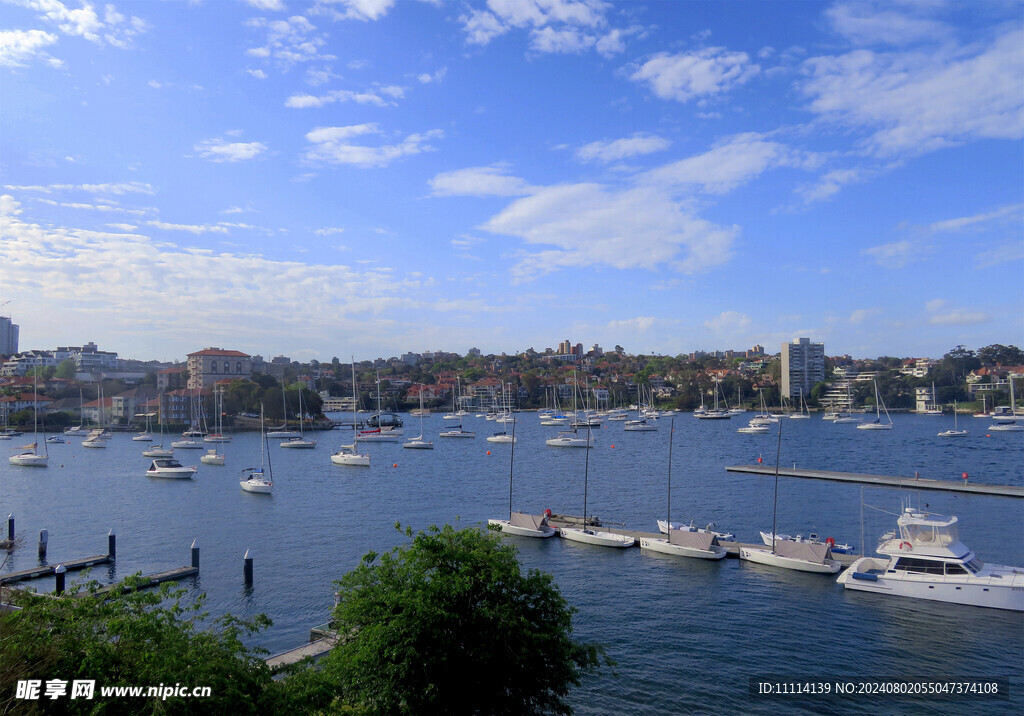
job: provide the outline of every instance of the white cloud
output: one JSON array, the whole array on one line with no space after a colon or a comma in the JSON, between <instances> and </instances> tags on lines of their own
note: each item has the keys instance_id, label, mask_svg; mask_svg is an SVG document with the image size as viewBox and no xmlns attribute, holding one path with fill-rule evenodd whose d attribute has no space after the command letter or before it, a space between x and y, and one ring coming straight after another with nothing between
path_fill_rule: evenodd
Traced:
<instances>
[{"instance_id":1,"label":"white cloud","mask_svg":"<svg viewBox=\"0 0 1024 716\"><path fill-rule=\"evenodd\" d=\"M683 189L693 188L716 194L726 193L772 168L789 167L812 169L820 163L821 157L796 150L786 145L765 139L760 134L748 133L727 138L703 154L683 159L649 171L639 176L637 181L662 186L672 186Z\"/></svg>"},{"instance_id":2,"label":"white cloud","mask_svg":"<svg viewBox=\"0 0 1024 716\"><path fill-rule=\"evenodd\" d=\"M440 83L444 78L447 72L447 67L443 67L432 73L421 73L417 78L419 82L423 84Z\"/></svg>"},{"instance_id":3,"label":"white cloud","mask_svg":"<svg viewBox=\"0 0 1024 716\"><path fill-rule=\"evenodd\" d=\"M348 141L355 137L370 134L383 134L378 126L372 123L342 127L319 127L306 134L306 138L313 146L306 151L304 157L307 162L318 164L346 164L365 168L372 167L383 167L402 157L435 150L428 142L444 136L442 130L431 130L427 132L411 134L397 144L377 146L355 145Z\"/></svg>"},{"instance_id":4,"label":"white cloud","mask_svg":"<svg viewBox=\"0 0 1024 716\"><path fill-rule=\"evenodd\" d=\"M337 20L351 19L365 21L375 21L386 15L395 4L395 0L317 0L313 12L317 14L326 14Z\"/></svg>"},{"instance_id":5,"label":"white cloud","mask_svg":"<svg viewBox=\"0 0 1024 716\"><path fill-rule=\"evenodd\" d=\"M1019 228L1021 218L1020 214L1024 211L1024 203L1008 205L992 211L968 217L963 217L935 222L929 225L929 230L933 232L954 232L984 224L1000 219L1012 217Z\"/></svg>"},{"instance_id":6,"label":"white cloud","mask_svg":"<svg viewBox=\"0 0 1024 716\"><path fill-rule=\"evenodd\" d=\"M195 145L194 149L202 157L215 162L237 162L254 158L267 150L267 146L259 142L228 142L221 138L216 138L203 141Z\"/></svg>"},{"instance_id":7,"label":"white cloud","mask_svg":"<svg viewBox=\"0 0 1024 716\"><path fill-rule=\"evenodd\" d=\"M494 38L514 30L528 30L531 51L541 53L577 54L593 48L606 57L623 52L625 48L624 38L641 30L637 28L603 30L607 25L606 13L613 5L599 0L488 0L486 9L471 8L457 19L462 24L468 44L486 45Z\"/></svg>"},{"instance_id":8,"label":"white cloud","mask_svg":"<svg viewBox=\"0 0 1024 716\"><path fill-rule=\"evenodd\" d=\"M124 183L100 184L81 184L77 185L63 184L20 186L14 185L4 185L6 190L31 191L49 194L57 192L79 191L97 194L108 194L121 195L133 193L152 195L156 193L149 183L135 182L122 182Z\"/></svg>"},{"instance_id":9,"label":"white cloud","mask_svg":"<svg viewBox=\"0 0 1024 716\"><path fill-rule=\"evenodd\" d=\"M632 318L609 321L606 328L617 333L646 333L662 320L651 316L641 316Z\"/></svg>"},{"instance_id":10,"label":"white cloud","mask_svg":"<svg viewBox=\"0 0 1024 716\"><path fill-rule=\"evenodd\" d=\"M314 234L320 236L325 236L343 233L345 230L344 228L336 227L327 227L314 230Z\"/></svg>"},{"instance_id":11,"label":"white cloud","mask_svg":"<svg viewBox=\"0 0 1024 716\"><path fill-rule=\"evenodd\" d=\"M800 88L810 100L809 109L836 124L869 132L862 144L867 152L883 157L905 154L916 155L978 139L1018 139L1024 136L1024 31L1012 28L985 47L956 48L946 44L934 52L880 53L860 49L837 57L815 57L804 62L805 79Z\"/></svg>"},{"instance_id":12,"label":"white cloud","mask_svg":"<svg viewBox=\"0 0 1024 716\"><path fill-rule=\"evenodd\" d=\"M920 257L920 247L912 241L904 240L862 249L861 254L872 257L881 266L892 269L901 268Z\"/></svg>"},{"instance_id":13,"label":"white cloud","mask_svg":"<svg viewBox=\"0 0 1024 716\"><path fill-rule=\"evenodd\" d=\"M846 184L863 181L869 173L865 169L841 169L828 172L819 178L816 183L799 187L796 192L801 195L805 203L827 200L837 193Z\"/></svg>"},{"instance_id":14,"label":"white cloud","mask_svg":"<svg viewBox=\"0 0 1024 716\"><path fill-rule=\"evenodd\" d=\"M974 256L976 269L987 268L1005 263L1024 260L1024 240L998 245L980 252Z\"/></svg>"},{"instance_id":15,"label":"white cloud","mask_svg":"<svg viewBox=\"0 0 1024 716\"><path fill-rule=\"evenodd\" d=\"M217 225L197 225L177 224L154 220L145 223L149 226L168 231L182 231L198 235L206 233L213 233L228 234L228 230L225 226Z\"/></svg>"},{"instance_id":16,"label":"white cloud","mask_svg":"<svg viewBox=\"0 0 1024 716\"><path fill-rule=\"evenodd\" d=\"M881 7L875 4L862 2L857 4L847 3L839 3L825 10L825 15L838 33L859 44L871 44L880 43L896 45L903 45L923 41L943 40L951 34L949 27L940 22L926 18L916 17L893 10L889 2ZM905 4L902 9L914 10L915 6L911 4ZM927 4L921 3L920 7L927 9Z\"/></svg>"},{"instance_id":17,"label":"white cloud","mask_svg":"<svg viewBox=\"0 0 1024 716\"><path fill-rule=\"evenodd\" d=\"M685 102L695 98L711 97L726 92L756 76L760 71L760 66L751 63L748 55L743 52L730 52L722 48L706 48L701 50L673 55L661 53L648 60L631 74L630 80L647 83L653 93L663 99Z\"/></svg>"},{"instance_id":18,"label":"white cloud","mask_svg":"<svg viewBox=\"0 0 1024 716\"><path fill-rule=\"evenodd\" d=\"M353 102L357 104L372 105L380 107L395 106L396 103L383 98L381 94L401 99L404 95L404 91L401 87L387 86L378 89L379 93L370 91L366 92L356 92L345 90L332 90L323 95L317 96L306 94L291 95L285 102L286 107L299 109L308 108L317 108L337 102Z\"/></svg>"},{"instance_id":19,"label":"white cloud","mask_svg":"<svg viewBox=\"0 0 1024 716\"><path fill-rule=\"evenodd\" d=\"M670 144L669 140L653 135L646 135L642 133L637 133L630 137L610 141L604 140L590 143L579 148L576 152L576 157L583 161L598 160L604 162L616 161L634 156L648 154L666 149Z\"/></svg>"},{"instance_id":20,"label":"white cloud","mask_svg":"<svg viewBox=\"0 0 1024 716\"><path fill-rule=\"evenodd\" d=\"M873 308L871 309L858 309L853 311L849 319L849 322L854 325L860 325L869 319L881 313L881 309Z\"/></svg>"},{"instance_id":21,"label":"white cloud","mask_svg":"<svg viewBox=\"0 0 1024 716\"><path fill-rule=\"evenodd\" d=\"M107 226L124 231L134 231L138 228L137 225L124 223L108 223Z\"/></svg>"},{"instance_id":22,"label":"white cloud","mask_svg":"<svg viewBox=\"0 0 1024 716\"><path fill-rule=\"evenodd\" d=\"M303 16L297 15L283 20L269 20L265 18L253 18L246 23L249 27L267 30L266 44L246 50L246 55L256 58L267 59L273 58L285 71L297 64L317 60L332 60L336 58L332 55L320 53L326 42L325 35L316 32L317 28Z\"/></svg>"},{"instance_id":23,"label":"white cloud","mask_svg":"<svg viewBox=\"0 0 1024 716\"><path fill-rule=\"evenodd\" d=\"M16 30L6 31L0 31L0 66L13 67L23 67L30 61L37 59L48 61L53 59L41 49L53 45L58 41L58 37L54 34L38 30L30 30L26 31Z\"/></svg>"},{"instance_id":24,"label":"white cloud","mask_svg":"<svg viewBox=\"0 0 1024 716\"><path fill-rule=\"evenodd\" d=\"M474 167L437 174L428 182L434 196L520 196L530 193L532 188L522 179L508 175L506 167L501 164L484 167Z\"/></svg>"},{"instance_id":25,"label":"white cloud","mask_svg":"<svg viewBox=\"0 0 1024 716\"><path fill-rule=\"evenodd\" d=\"M247 69L246 72L252 76L258 79L262 80L267 78L269 76L261 69L257 69L253 70L251 69Z\"/></svg>"},{"instance_id":26,"label":"white cloud","mask_svg":"<svg viewBox=\"0 0 1024 716\"><path fill-rule=\"evenodd\" d=\"M658 188L645 187L617 190L593 183L535 188L529 196L517 200L479 227L489 233L518 237L530 245L553 247L526 253L511 272L515 281L524 281L564 268L591 266L608 266L619 269L654 268L665 263L681 273L695 273L723 263L730 258L732 243L739 230L735 227L721 227L694 216Z\"/></svg>"},{"instance_id":27,"label":"white cloud","mask_svg":"<svg viewBox=\"0 0 1024 716\"><path fill-rule=\"evenodd\" d=\"M988 322L991 318L986 312L950 306L949 302L943 299L935 299L926 303L926 311L932 314L928 319L929 323L935 325L974 325Z\"/></svg>"},{"instance_id":28,"label":"white cloud","mask_svg":"<svg viewBox=\"0 0 1024 716\"><path fill-rule=\"evenodd\" d=\"M281 12L287 9L283 1L284 0L244 0L247 4L256 9L260 10Z\"/></svg>"},{"instance_id":29,"label":"white cloud","mask_svg":"<svg viewBox=\"0 0 1024 716\"><path fill-rule=\"evenodd\" d=\"M56 26L59 31L68 36L80 37L99 45L105 44L120 48L129 48L137 36L150 28L145 20L134 16L129 18L117 11L114 5L107 4L102 18L90 2L83 2L81 7L71 9L58 0L14 0L16 4L38 12L42 18Z\"/></svg>"},{"instance_id":30,"label":"white cloud","mask_svg":"<svg viewBox=\"0 0 1024 716\"><path fill-rule=\"evenodd\" d=\"M704 326L717 335L730 336L745 331L751 325L751 319L748 315L734 311L724 311L717 316L704 322Z\"/></svg>"}]
</instances>

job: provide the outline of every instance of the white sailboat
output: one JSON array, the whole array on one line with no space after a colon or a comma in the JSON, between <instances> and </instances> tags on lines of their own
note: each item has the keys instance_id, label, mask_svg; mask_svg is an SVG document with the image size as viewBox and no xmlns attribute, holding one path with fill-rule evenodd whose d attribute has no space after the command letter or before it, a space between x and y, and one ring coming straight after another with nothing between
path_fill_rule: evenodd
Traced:
<instances>
[{"instance_id":1,"label":"white sailboat","mask_svg":"<svg viewBox=\"0 0 1024 716\"><path fill-rule=\"evenodd\" d=\"M380 381L378 373L376 381L377 389L377 412L366 421L371 427L371 429L359 431L356 438L357 442L398 442L403 434L397 416L389 414L389 418L386 422L381 407Z\"/></svg>"},{"instance_id":2,"label":"white sailboat","mask_svg":"<svg viewBox=\"0 0 1024 716\"><path fill-rule=\"evenodd\" d=\"M560 533L562 537L571 541L616 548L624 548L631 547L635 544L635 540L632 536L603 531L595 530L586 525L587 519L589 456L589 443L586 450L583 512L583 527L560 527Z\"/></svg>"},{"instance_id":3,"label":"white sailboat","mask_svg":"<svg viewBox=\"0 0 1024 716\"><path fill-rule=\"evenodd\" d=\"M280 448L308 449L312 449L316 447L316 441L304 438L303 433L303 416L302 389L300 386L299 391L299 436L284 440L280 444Z\"/></svg>"},{"instance_id":4,"label":"white sailboat","mask_svg":"<svg viewBox=\"0 0 1024 716\"><path fill-rule=\"evenodd\" d=\"M1012 422L998 422L988 427L988 431L1005 432L1020 432L1024 431L1024 426L1014 421L1014 413L1016 404L1015 400L1014 381L1012 377L1009 377L1010 387L1010 403L1008 416Z\"/></svg>"},{"instance_id":5,"label":"white sailboat","mask_svg":"<svg viewBox=\"0 0 1024 716\"><path fill-rule=\"evenodd\" d=\"M281 385L283 412L282 425L279 427L266 433L266 438L294 438L299 437L299 433L289 428L287 418L287 408L286 393L283 380Z\"/></svg>"},{"instance_id":6,"label":"white sailboat","mask_svg":"<svg viewBox=\"0 0 1024 716\"><path fill-rule=\"evenodd\" d=\"M423 430L423 399L422 386L420 386L420 408L419 412L420 430L420 434L403 444L403 448L410 449L434 449L434 445L432 441L428 441L424 439Z\"/></svg>"},{"instance_id":7,"label":"white sailboat","mask_svg":"<svg viewBox=\"0 0 1024 716\"><path fill-rule=\"evenodd\" d=\"M136 417L145 417L146 421L145 427L143 431L133 436L132 441L151 442L153 438L151 431L151 418L153 414L147 411L147 412L141 415L136 415Z\"/></svg>"},{"instance_id":8,"label":"white sailboat","mask_svg":"<svg viewBox=\"0 0 1024 716\"><path fill-rule=\"evenodd\" d=\"M810 415L805 402L801 387L800 394L800 412L788 414L789 419L810 419Z\"/></svg>"},{"instance_id":9,"label":"white sailboat","mask_svg":"<svg viewBox=\"0 0 1024 716\"><path fill-rule=\"evenodd\" d=\"M714 533L693 531L686 529L668 529L666 539L641 537L640 548L674 556L717 560L726 557L726 549L720 546ZM672 441L674 434L674 418L670 424L667 507L666 512L666 525L671 525L671 485Z\"/></svg>"},{"instance_id":10,"label":"white sailboat","mask_svg":"<svg viewBox=\"0 0 1024 716\"><path fill-rule=\"evenodd\" d=\"M772 542L769 550L752 547L740 547L740 559L762 564L794 570L818 573L837 573L841 567L840 562L831 558L831 553L827 544L800 543L776 539L777 531L776 525L779 469L779 463L781 451L781 424L779 422L773 509Z\"/></svg>"},{"instance_id":11,"label":"white sailboat","mask_svg":"<svg viewBox=\"0 0 1024 716\"><path fill-rule=\"evenodd\" d=\"M158 417L160 433L160 443L152 445L142 452L142 456L155 458L160 457L173 457L173 449L169 448L164 448L163 442L164 438L164 424L162 412ZM163 402L161 398L161 411Z\"/></svg>"},{"instance_id":12,"label":"white sailboat","mask_svg":"<svg viewBox=\"0 0 1024 716\"><path fill-rule=\"evenodd\" d=\"M519 536L539 538L546 538L554 536L559 531L547 524L547 515L536 516L520 512L513 511L513 471L515 442L514 437L515 425L513 421L513 440L510 452L509 503L509 519L488 519L488 525L495 527L504 534Z\"/></svg>"},{"instance_id":13,"label":"white sailboat","mask_svg":"<svg viewBox=\"0 0 1024 716\"><path fill-rule=\"evenodd\" d=\"M263 407L261 404L261 466L257 468L246 468L241 472L244 479L240 480L240 487L245 491L260 494L270 494L273 489L272 471L264 429L264 422Z\"/></svg>"},{"instance_id":14,"label":"white sailboat","mask_svg":"<svg viewBox=\"0 0 1024 716\"><path fill-rule=\"evenodd\" d=\"M370 467L370 455L357 452L356 425L356 420L358 397L354 358L352 357L352 385L353 389L352 416L353 443L340 445L338 451L332 454L330 458L332 463L341 465Z\"/></svg>"},{"instance_id":15,"label":"white sailboat","mask_svg":"<svg viewBox=\"0 0 1024 716\"><path fill-rule=\"evenodd\" d=\"M507 420L502 422L511 422L513 425L513 430L511 436L508 432L507 428L506 428L487 437L486 441L494 443L509 444L517 442L514 434L515 432L515 427L516 417L509 412L507 415ZM502 387L504 392L504 383Z\"/></svg>"},{"instance_id":16,"label":"white sailboat","mask_svg":"<svg viewBox=\"0 0 1024 716\"><path fill-rule=\"evenodd\" d=\"M893 424L882 399L879 394L877 386L877 381L873 380L876 409L876 418L874 421L857 425L857 429L862 430L892 430ZM887 423L881 422L881 411L885 412Z\"/></svg>"},{"instance_id":17,"label":"white sailboat","mask_svg":"<svg viewBox=\"0 0 1024 716\"><path fill-rule=\"evenodd\" d=\"M203 441L209 443L223 443L231 441L231 436L223 433L222 419L224 411L223 400L223 396L224 390L223 386L218 386L215 390L215 406L217 418L216 432L204 436Z\"/></svg>"},{"instance_id":18,"label":"white sailboat","mask_svg":"<svg viewBox=\"0 0 1024 716\"><path fill-rule=\"evenodd\" d=\"M458 424L455 428L439 432L439 437L450 438L476 438L476 431L468 431L463 429L462 418L464 411L457 409L458 382L457 384L456 392L453 393L453 415L457 416L458 420Z\"/></svg>"},{"instance_id":19,"label":"white sailboat","mask_svg":"<svg viewBox=\"0 0 1024 716\"><path fill-rule=\"evenodd\" d=\"M658 431L657 418L651 418L649 421L642 413L641 386L637 384L638 406L637 419L633 420L626 420L623 427L624 431Z\"/></svg>"},{"instance_id":20,"label":"white sailboat","mask_svg":"<svg viewBox=\"0 0 1024 716\"><path fill-rule=\"evenodd\" d=\"M714 382L715 386L714 395L714 408L710 410L706 410L698 416L695 412L696 417L703 420L714 420L731 419L732 415L728 409L719 409L719 399L720 381L716 378Z\"/></svg>"},{"instance_id":21,"label":"white sailboat","mask_svg":"<svg viewBox=\"0 0 1024 716\"><path fill-rule=\"evenodd\" d=\"M38 431L38 373L34 373L33 386L33 442L17 448L23 452L10 456L9 460L10 464L21 466L42 467L48 467L48 453L44 436L44 450L42 454L38 453L38 446L39 442Z\"/></svg>"},{"instance_id":22,"label":"white sailboat","mask_svg":"<svg viewBox=\"0 0 1024 716\"><path fill-rule=\"evenodd\" d=\"M960 437L967 436L970 432L967 430L962 430L958 428L958 419L957 402L954 400L954 428L943 431L937 434L940 437Z\"/></svg>"}]
</instances>

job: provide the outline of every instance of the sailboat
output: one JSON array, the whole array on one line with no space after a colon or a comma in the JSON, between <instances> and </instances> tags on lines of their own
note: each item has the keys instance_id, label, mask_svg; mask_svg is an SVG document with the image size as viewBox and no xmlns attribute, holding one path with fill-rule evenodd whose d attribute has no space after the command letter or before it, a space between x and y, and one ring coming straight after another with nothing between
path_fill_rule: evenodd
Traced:
<instances>
[{"instance_id":1,"label":"sailboat","mask_svg":"<svg viewBox=\"0 0 1024 716\"><path fill-rule=\"evenodd\" d=\"M877 381L873 380L876 409L876 417L874 421L857 425L857 429L862 430L891 430L893 426L891 419L879 394L877 386ZM887 423L881 423L881 411L885 412Z\"/></svg>"},{"instance_id":2,"label":"sailboat","mask_svg":"<svg viewBox=\"0 0 1024 716\"><path fill-rule=\"evenodd\" d=\"M203 445L201 441L191 439L202 436L204 432L201 427L201 416L203 411L200 402L200 393L199 389L194 389L191 396L190 406L192 427L182 433L182 439L171 442L171 447L177 449L202 449Z\"/></svg>"},{"instance_id":3,"label":"sailboat","mask_svg":"<svg viewBox=\"0 0 1024 716\"><path fill-rule=\"evenodd\" d=\"M240 480L240 486L244 491L262 494L270 494L273 488L272 471L264 430L264 411L261 403L261 466L257 468L246 468L241 472L244 479Z\"/></svg>"},{"instance_id":4,"label":"sailboat","mask_svg":"<svg viewBox=\"0 0 1024 716\"><path fill-rule=\"evenodd\" d=\"M583 438L579 437L576 427L571 431L562 431L556 436L545 441L545 445L559 447L582 447L588 449L593 446L593 438L591 429L587 425L587 437ZM576 394L578 386L578 381L574 370L573 416L577 414L576 398Z\"/></svg>"},{"instance_id":5,"label":"sailboat","mask_svg":"<svg viewBox=\"0 0 1024 716\"><path fill-rule=\"evenodd\" d=\"M39 373L35 373L33 383L33 442L16 449L24 450L20 453L9 457L9 461L12 465L43 467L48 467L48 454L44 436L44 454L38 454L38 389L37 385Z\"/></svg>"},{"instance_id":6,"label":"sailboat","mask_svg":"<svg viewBox=\"0 0 1024 716\"><path fill-rule=\"evenodd\" d=\"M300 387L298 392L299 394L299 432L298 436L287 439L280 443L280 448L290 448L311 449L316 447L316 441L303 438L303 417L302 394L302 388Z\"/></svg>"},{"instance_id":7,"label":"sailboat","mask_svg":"<svg viewBox=\"0 0 1024 716\"><path fill-rule=\"evenodd\" d=\"M269 431L266 435L267 438L291 438L300 437L299 433L288 428L287 419L287 409L286 392L282 381L281 389L282 393L283 415L282 424L279 428Z\"/></svg>"},{"instance_id":8,"label":"sailboat","mask_svg":"<svg viewBox=\"0 0 1024 716\"><path fill-rule=\"evenodd\" d=\"M353 440L352 444L344 445L340 445L338 451L332 454L330 458L333 464L370 467L370 455L357 452L356 429L356 416L358 399L358 395L354 360L353 356L352 363L352 385L353 389L352 412L352 418Z\"/></svg>"},{"instance_id":9,"label":"sailboat","mask_svg":"<svg viewBox=\"0 0 1024 716\"><path fill-rule=\"evenodd\" d=\"M79 413L80 417L78 426L65 428L63 433L67 436L84 436L88 434L89 430L84 425L84 421L82 417L82 405L84 404L81 387L79 390L80 395L79 404Z\"/></svg>"},{"instance_id":10,"label":"sailboat","mask_svg":"<svg viewBox=\"0 0 1024 716\"><path fill-rule=\"evenodd\" d=\"M638 403L638 414L636 420L626 420L623 427L624 431L658 431L657 418L652 418L650 422L643 416L641 406L642 402L640 393L641 389L639 383L637 387Z\"/></svg>"},{"instance_id":11,"label":"sailboat","mask_svg":"<svg viewBox=\"0 0 1024 716\"><path fill-rule=\"evenodd\" d=\"M547 524L547 515L536 516L525 513L513 511L513 475L515 434L515 422L513 422L513 439L510 454L509 501L509 519L488 519L488 526L494 526L504 534L540 538L552 537L557 533L556 529Z\"/></svg>"},{"instance_id":12,"label":"sailboat","mask_svg":"<svg viewBox=\"0 0 1024 716\"><path fill-rule=\"evenodd\" d=\"M982 394L983 405L981 411L973 415L974 418L989 418L990 416L987 410L987 406L986 395Z\"/></svg>"},{"instance_id":13,"label":"sailboat","mask_svg":"<svg viewBox=\"0 0 1024 716\"><path fill-rule=\"evenodd\" d=\"M717 378L715 381L714 402L714 408L711 410L705 410L702 414L696 415L699 419L706 420L712 420L731 419L732 415L728 410L719 408L719 396L720 382Z\"/></svg>"},{"instance_id":14,"label":"sailboat","mask_svg":"<svg viewBox=\"0 0 1024 716\"><path fill-rule=\"evenodd\" d=\"M215 406L217 417L217 421L216 432L204 436L203 441L209 443L223 443L231 441L231 436L223 434L222 419L224 412L223 398L224 390L223 386L218 386L215 390Z\"/></svg>"},{"instance_id":15,"label":"sailboat","mask_svg":"<svg viewBox=\"0 0 1024 716\"><path fill-rule=\"evenodd\" d=\"M161 412L158 417L160 433L160 443L150 446L142 452L142 456L155 458L160 457L173 457L173 449L169 448L164 448L163 442L164 438L164 428L163 413ZM160 401L162 411L163 402L162 397Z\"/></svg>"},{"instance_id":16,"label":"sailboat","mask_svg":"<svg viewBox=\"0 0 1024 716\"><path fill-rule=\"evenodd\" d=\"M789 414L789 419L810 419L810 415L805 402L801 387L800 394L800 412Z\"/></svg>"},{"instance_id":17,"label":"sailboat","mask_svg":"<svg viewBox=\"0 0 1024 716\"><path fill-rule=\"evenodd\" d=\"M357 442L398 442L403 433L401 428L402 422L397 415L390 413L386 414L381 411L380 379L378 374L376 378L377 394L377 411L365 423L371 429L359 431L356 438Z\"/></svg>"},{"instance_id":18,"label":"sailboat","mask_svg":"<svg viewBox=\"0 0 1024 716\"><path fill-rule=\"evenodd\" d=\"M509 435L507 428L503 428L503 430L495 433L487 437L486 441L494 443L513 443L517 440L514 435L514 428L516 420L515 416L511 412L510 407L506 419L501 422L509 422L513 423L513 434ZM503 383L502 388L504 394L505 387ZM507 402L510 404L510 398Z\"/></svg>"},{"instance_id":19,"label":"sailboat","mask_svg":"<svg viewBox=\"0 0 1024 716\"><path fill-rule=\"evenodd\" d=\"M740 547L740 559L757 563L799 571L833 574L839 571L841 566L840 562L832 558L828 544L782 540L777 539L777 508L779 465L781 450L781 431L782 423L779 422L773 508L772 543L769 550L753 547Z\"/></svg>"},{"instance_id":20,"label":"sailboat","mask_svg":"<svg viewBox=\"0 0 1024 716\"><path fill-rule=\"evenodd\" d=\"M728 410L731 415L736 415L741 414L747 412L746 408L744 408L742 404L741 393L741 386L737 384L737 406Z\"/></svg>"},{"instance_id":21,"label":"sailboat","mask_svg":"<svg viewBox=\"0 0 1024 716\"><path fill-rule=\"evenodd\" d=\"M589 456L590 443L588 439L586 449L583 514L583 527L560 527L560 533L562 537L575 542L618 548L632 547L635 543L635 539L631 536L627 535L595 530L586 525L587 519Z\"/></svg>"},{"instance_id":22,"label":"sailboat","mask_svg":"<svg viewBox=\"0 0 1024 716\"><path fill-rule=\"evenodd\" d=\"M683 529L667 529L666 539L641 537L640 548L652 551L676 556L706 559L723 559L726 555L726 549L718 544L716 535L712 532ZM674 432L674 418L670 424L669 434L668 489L666 515L666 525L671 525L671 481L672 447Z\"/></svg>"},{"instance_id":23,"label":"sailboat","mask_svg":"<svg viewBox=\"0 0 1024 716\"><path fill-rule=\"evenodd\" d=\"M420 408L419 412L420 430L420 434L403 444L403 448L412 449L433 449L434 445L432 441L425 441L423 434L423 393L421 384L420 389Z\"/></svg>"},{"instance_id":24,"label":"sailboat","mask_svg":"<svg viewBox=\"0 0 1024 716\"><path fill-rule=\"evenodd\" d=\"M150 442L153 438L151 431L151 418L153 414L148 411L142 415L136 415L136 417L146 417L146 424L143 431L133 436L131 440L135 441Z\"/></svg>"},{"instance_id":25,"label":"sailboat","mask_svg":"<svg viewBox=\"0 0 1024 716\"><path fill-rule=\"evenodd\" d=\"M957 402L954 400L954 428L938 433L938 437L961 437L969 434L969 430L962 430L958 429L958 421Z\"/></svg>"},{"instance_id":26,"label":"sailboat","mask_svg":"<svg viewBox=\"0 0 1024 716\"><path fill-rule=\"evenodd\" d=\"M1024 431L1024 425L1015 422L1015 411L1016 405L1014 387L1014 381L1012 377L1009 377L1010 389L1010 398L1009 413L1004 415L1003 421L999 422L988 427L988 431L1007 432L1019 432ZM999 420L998 416L992 415L993 418ZM1004 421L1008 418L1009 422Z\"/></svg>"},{"instance_id":27,"label":"sailboat","mask_svg":"<svg viewBox=\"0 0 1024 716\"><path fill-rule=\"evenodd\" d=\"M921 413L924 415L929 415L934 416L943 414L941 406L937 400L937 394L933 380L931 394L932 402L930 405L926 405L926 409Z\"/></svg>"},{"instance_id":28,"label":"sailboat","mask_svg":"<svg viewBox=\"0 0 1024 716\"><path fill-rule=\"evenodd\" d=\"M458 426L452 429L440 432L438 436L448 438L476 438L476 431L467 431L463 429L462 421L462 417L465 411L457 410L457 400L458 384L457 389L453 396L453 409L452 414L458 416Z\"/></svg>"}]
</instances>

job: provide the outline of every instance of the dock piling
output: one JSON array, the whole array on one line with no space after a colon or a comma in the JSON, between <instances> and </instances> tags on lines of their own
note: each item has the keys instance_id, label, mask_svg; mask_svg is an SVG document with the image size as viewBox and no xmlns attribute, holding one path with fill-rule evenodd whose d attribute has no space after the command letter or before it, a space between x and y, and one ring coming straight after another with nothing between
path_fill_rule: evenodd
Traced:
<instances>
[{"instance_id":1,"label":"dock piling","mask_svg":"<svg viewBox=\"0 0 1024 716\"><path fill-rule=\"evenodd\" d=\"M116 558L116 532L112 527L108 533L108 554L112 559Z\"/></svg>"},{"instance_id":2,"label":"dock piling","mask_svg":"<svg viewBox=\"0 0 1024 716\"><path fill-rule=\"evenodd\" d=\"M15 522L13 514L8 514L8 540L13 542L15 538Z\"/></svg>"},{"instance_id":3,"label":"dock piling","mask_svg":"<svg viewBox=\"0 0 1024 716\"><path fill-rule=\"evenodd\" d=\"M66 575L67 569L62 565L58 565L55 570L56 585L55 586L55 594L60 595L64 594L65 588Z\"/></svg>"},{"instance_id":4,"label":"dock piling","mask_svg":"<svg viewBox=\"0 0 1024 716\"><path fill-rule=\"evenodd\" d=\"M38 557L40 561L44 561L46 558L48 542L48 530L44 529L40 530L38 548Z\"/></svg>"},{"instance_id":5,"label":"dock piling","mask_svg":"<svg viewBox=\"0 0 1024 716\"><path fill-rule=\"evenodd\" d=\"M244 579L246 586L252 586L253 582L253 556L251 550L247 550L244 556L244 568L243 566Z\"/></svg>"},{"instance_id":6,"label":"dock piling","mask_svg":"<svg viewBox=\"0 0 1024 716\"><path fill-rule=\"evenodd\" d=\"M191 546L191 566L198 570L200 565L199 566L200 556L200 549L198 545L198 539L195 539Z\"/></svg>"}]
</instances>

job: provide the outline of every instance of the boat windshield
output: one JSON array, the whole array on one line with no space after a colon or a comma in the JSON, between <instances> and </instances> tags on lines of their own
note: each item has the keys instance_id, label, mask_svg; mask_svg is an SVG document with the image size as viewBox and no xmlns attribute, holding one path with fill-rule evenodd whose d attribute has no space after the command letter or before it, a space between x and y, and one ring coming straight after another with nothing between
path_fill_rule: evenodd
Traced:
<instances>
[{"instance_id":1,"label":"boat windshield","mask_svg":"<svg viewBox=\"0 0 1024 716\"><path fill-rule=\"evenodd\" d=\"M979 559L975 557L963 565L974 574L978 574L984 567L984 563Z\"/></svg>"},{"instance_id":2,"label":"boat windshield","mask_svg":"<svg viewBox=\"0 0 1024 716\"><path fill-rule=\"evenodd\" d=\"M933 524L922 524L910 523L901 526L902 538L916 545L927 545L939 547L947 547L958 541L958 529L956 523L943 525Z\"/></svg>"}]
</instances>

